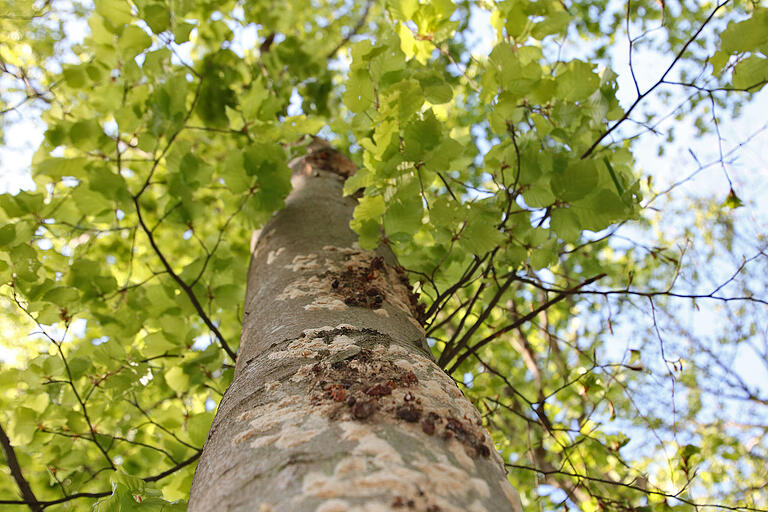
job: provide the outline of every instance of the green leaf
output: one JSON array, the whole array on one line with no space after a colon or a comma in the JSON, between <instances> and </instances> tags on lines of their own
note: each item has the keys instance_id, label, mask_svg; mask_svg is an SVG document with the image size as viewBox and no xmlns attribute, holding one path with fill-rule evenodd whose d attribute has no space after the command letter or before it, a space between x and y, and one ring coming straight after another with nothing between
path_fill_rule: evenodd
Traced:
<instances>
[{"instance_id":1,"label":"green leaf","mask_svg":"<svg viewBox=\"0 0 768 512\"><path fill-rule=\"evenodd\" d=\"M12 248L10 252L11 260L13 264L14 270L19 278L23 280L33 282L38 280L37 270L40 268L41 263L38 261L36 252L31 246L25 245L19 245Z\"/></svg>"},{"instance_id":2,"label":"green leaf","mask_svg":"<svg viewBox=\"0 0 768 512\"><path fill-rule=\"evenodd\" d=\"M78 178L82 176L84 168L88 160L84 158L48 158L36 163L33 167L33 176L47 176L54 180L58 180L65 176L69 176Z\"/></svg>"},{"instance_id":3,"label":"green leaf","mask_svg":"<svg viewBox=\"0 0 768 512\"><path fill-rule=\"evenodd\" d=\"M78 357L72 358L68 361L69 372L73 380L78 379L85 375L91 368L91 362L83 358Z\"/></svg>"},{"instance_id":4,"label":"green leaf","mask_svg":"<svg viewBox=\"0 0 768 512\"><path fill-rule=\"evenodd\" d=\"M398 191L397 196L388 202L386 212L384 216L384 229L388 236L400 233L404 233L411 237L422 225L423 208L422 201L418 188L418 180L412 179Z\"/></svg>"},{"instance_id":5,"label":"green leaf","mask_svg":"<svg viewBox=\"0 0 768 512\"><path fill-rule=\"evenodd\" d=\"M530 34L535 38L540 40L549 35L562 34L566 32L573 17L567 11L560 11L547 16L541 21L535 24Z\"/></svg>"},{"instance_id":6,"label":"green leaf","mask_svg":"<svg viewBox=\"0 0 768 512\"><path fill-rule=\"evenodd\" d=\"M476 255L481 256L499 245L505 240L505 236L496 227L499 221L495 219L491 212L473 208L467 217L468 221L466 226L461 233L460 240L461 246L471 253Z\"/></svg>"},{"instance_id":7,"label":"green leaf","mask_svg":"<svg viewBox=\"0 0 768 512\"><path fill-rule=\"evenodd\" d=\"M575 201L584 197L588 194L593 191L598 182L598 174L595 165L595 161L586 159L574 162L563 171L554 174L551 180L552 190L559 199L569 202Z\"/></svg>"},{"instance_id":8,"label":"green leaf","mask_svg":"<svg viewBox=\"0 0 768 512\"><path fill-rule=\"evenodd\" d=\"M534 185L523 192L523 197L527 205L532 208L542 208L547 207L553 204L555 200L555 197L550 188L542 185Z\"/></svg>"},{"instance_id":9,"label":"green leaf","mask_svg":"<svg viewBox=\"0 0 768 512\"><path fill-rule=\"evenodd\" d=\"M403 121L410 119L420 109L423 104L424 96L419 83L415 80L406 80L398 83L388 88L386 98L385 105L392 110L396 107L396 111L399 119Z\"/></svg>"},{"instance_id":10,"label":"green leaf","mask_svg":"<svg viewBox=\"0 0 768 512\"><path fill-rule=\"evenodd\" d=\"M387 6L390 13L394 19L406 21L411 20L419 5L418 0L387 0Z\"/></svg>"},{"instance_id":11,"label":"green leaf","mask_svg":"<svg viewBox=\"0 0 768 512\"><path fill-rule=\"evenodd\" d=\"M374 102L373 86L371 82L367 71L362 70L358 71L351 71L346 85L346 89L342 97L344 104L351 112L358 113L363 112L372 106Z\"/></svg>"},{"instance_id":12,"label":"green leaf","mask_svg":"<svg viewBox=\"0 0 768 512\"><path fill-rule=\"evenodd\" d=\"M125 57L131 58L147 49L152 44L152 40L150 36L140 28L131 24L125 28L118 39L118 46Z\"/></svg>"},{"instance_id":13,"label":"green leaf","mask_svg":"<svg viewBox=\"0 0 768 512\"><path fill-rule=\"evenodd\" d=\"M144 19L155 34L158 34L169 29L171 20L170 16L170 12L167 6L160 3L154 3L144 7Z\"/></svg>"},{"instance_id":14,"label":"green leaf","mask_svg":"<svg viewBox=\"0 0 768 512\"><path fill-rule=\"evenodd\" d=\"M142 353L147 357L153 357L161 355L180 348L182 345L168 340L168 338L160 331L148 335L144 339Z\"/></svg>"},{"instance_id":15,"label":"green leaf","mask_svg":"<svg viewBox=\"0 0 768 512\"><path fill-rule=\"evenodd\" d=\"M359 243L362 248L367 249L372 249L376 247L380 239L380 220L386 209L386 207L383 197L379 196L367 196L360 199L358 205L354 210L353 219L350 223L350 227L359 235Z\"/></svg>"},{"instance_id":16,"label":"green leaf","mask_svg":"<svg viewBox=\"0 0 768 512\"><path fill-rule=\"evenodd\" d=\"M213 414L208 412L195 415L190 418L187 423L187 429L191 442L196 445L202 446L205 441L213 419Z\"/></svg>"},{"instance_id":17,"label":"green leaf","mask_svg":"<svg viewBox=\"0 0 768 512\"><path fill-rule=\"evenodd\" d=\"M565 67L565 71L556 76L557 94L566 101L583 101L598 89L600 85L600 77L592 71L595 65L577 60L568 63Z\"/></svg>"},{"instance_id":18,"label":"green leaf","mask_svg":"<svg viewBox=\"0 0 768 512\"><path fill-rule=\"evenodd\" d=\"M732 83L733 87L739 89L747 89L752 92L756 92L762 88L768 80L768 58L759 57L754 54L738 62L735 67L733 72Z\"/></svg>"},{"instance_id":19,"label":"green leaf","mask_svg":"<svg viewBox=\"0 0 768 512\"><path fill-rule=\"evenodd\" d=\"M83 120L75 123L71 126L69 133L70 140L74 146L83 149L88 149L93 146L94 139L102 132L101 128L97 122L93 120Z\"/></svg>"},{"instance_id":20,"label":"green leaf","mask_svg":"<svg viewBox=\"0 0 768 512\"><path fill-rule=\"evenodd\" d=\"M106 198L124 200L128 197L127 190L127 185L124 178L120 175L113 172L109 167L100 165L89 168L89 186L93 191L98 192Z\"/></svg>"},{"instance_id":21,"label":"green leaf","mask_svg":"<svg viewBox=\"0 0 768 512\"><path fill-rule=\"evenodd\" d=\"M7 224L4 226L0 227L0 247L5 246L11 244L15 240L16 236L16 228L14 224Z\"/></svg>"},{"instance_id":22,"label":"green leaf","mask_svg":"<svg viewBox=\"0 0 768 512\"><path fill-rule=\"evenodd\" d=\"M181 44L185 42L189 41L190 33L196 26L190 23L182 22L180 23L176 23L173 29L174 39L177 44Z\"/></svg>"},{"instance_id":23,"label":"green leaf","mask_svg":"<svg viewBox=\"0 0 768 512\"><path fill-rule=\"evenodd\" d=\"M71 87L77 89L84 87L87 81L87 75L83 68L78 65L65 67L62 73L66 84Z\"/></svg>"},{"instance_id":24,"label":"green leaf","mask_svg":"<svg viewBox=\"0 0 768 512\"><path fill-rule=\"evenodd\" d=\"M9 434L11 441L14 446L24 446L32 442L34 435L37 430L37 414L35 410L25 407L17 407L13 415L13 420Z\"/></svg>"},{"instance_id":25,"label":"green leaf","mask_svg":"<svg viewBox=\"0 0 768 512\"><path fill-rule=\"evenodd\" d=\"M70 287L59 286L52 288L44 295L43 299L63 307L65 307L69 304L78 300L79 294L77 290Z\"/></svg>"},{"instance_id":26,"label":"green leaf","mask_svg":"<svg viewBox=\"0 0 768 512\"><path fill-rule=\"evenodd\" d=\"M28 212L27 208L22 204L17 201L18 195L14 196L10 194L0 194L0 206L10 218L20 217Z\"/></svg>"},{"instance_id":27,"label":"green leaf","mask_svg":"<svg viewBox=\"0 0 768 512\"><path fill-rule=\"evenodd\" d=\"M723 203L723 207L724 206L730 209L735 209L743 206L744 203L742 201L736 194L732 187L726 199Z\"/></svg>"},{"instance_id":28,"label":"green leaf","mask_svg":"<svg viewBox=\"0 0 768 512\"><path fill-rule=\"evenodd\" d=\"M558 208L553 210L551 213L551 220L550 224L552 228L562 240L569 242L574 242L579 239L581 232L581 227L579 223L579 219L577 215L569 209Z\"/></svg>"},{"instance_id":29,"label":"green leaf","mask_svg":"<svg viewBox=\"0 0 768 512\"><path fill-rule=\"evenodd\" d=\"M425 98L431 103L436 105L450 102L453 98L453 89L449 84L437 77L432 77L430 78L422 79L420 82Z\"/></svg>"},{"instance_id":30,"label":"green leaf","mask_svg":"<svg viewBox=\"0 0 768 512\"><path fill-rule=\"evenodd\" d=\"M260 79L251 83L246 93L240 96L240 102L245 119L250 121L257 118L262 103L269 97L269 93L264 86Z\"/></svg>"},{"instance_id":31,"label":"green leaf","mask_svg":"<svg viewBox=\"0 0 768 512\"><path fill-rule=\"evenodd\" d=\"M175 366L165 372L165 379L167 383L178 395L182 395L188 390L190 379L189 377L180 366Z\"/></svg>"},{"instance_id":32,"label":"green leaf","mask_svg":"<svg viewBox=\"0 0 768 512\"><path fill-rule=\"evenodd\" d=\"M205 58L203 80L200 90L199 98L196 104L196 112L207 126L217 128L228 128L228 120L226 112L226 106L234 108L237 103L234 91L230 88L230 82L235 72L229 65L231 56L229 51L222 50Z\"/></svg>"},{"instance_id":33,"label":"green leaf","mask_svg":"<svg viewBox=\"0 0 768 512\"><path fill-rule=\"evenodd\" d=\"M596 194L592 194L582 200L574 202L571 209L578 214L582 228L593 231L598 231L606 227L616 220L626 216L628 209L625 203L614 193L609 190L603 189Z\"/></svg>"},{"instance_id":34,"label":"green leaf","mask_svg":"<svg viewBox=\"0 0 768 512\"><path fill-rule=\"evenodd\" d=\"M130 22L132 18L131 11L129 3L124 0L95 0L96 11L108 21L114 27L120 27Z\"/></svg>"},{"instance_id":35,"label":"green leaf","mask_svg":"<svg viewBox=\"0 0 768 512\"><path fill-rule=\"evenodd\" d=\"M244 291L242 287L234 284L227 284L215 288L213 291L213 296L216 301L217 306L221 308L232 308L242 303Z\"/></svg>"},{"instance_id":36,"label":"green leaf","mask_svg":"<svg viewBox=\"0 0 768 512\"><path fill-rule=\"evenodd\" d=\"M354 212L354 219L359 220L379 219L386 210L385 202L382 196L365 196L359 200L359 202Z\"/></svg>"},{"instance_id":37,"label":"green leaf","mask_svg":"<svg viewBox=\"0 0 768 512\"><path fill-rule=\"evenodd\" d=\"M532 268L536 270L549 267L551 265L557 262L557 242L555 239L551 239L544 243L541 247L532 251L529 261Z\"/></svg>"},{"instance_id":38,"label":"green leaf","mask_svg":"<svg viewBox=\"0 0 768 512\"><path fill-rule=\"evenodd\" d=\"M762 8L756 8L750 18L746 20L738 22L730 22L721 36L721 40L722 50L729 53L736 53L752 51L756 51L768 43L768 9Z\"/></svg>"}]
</instances>

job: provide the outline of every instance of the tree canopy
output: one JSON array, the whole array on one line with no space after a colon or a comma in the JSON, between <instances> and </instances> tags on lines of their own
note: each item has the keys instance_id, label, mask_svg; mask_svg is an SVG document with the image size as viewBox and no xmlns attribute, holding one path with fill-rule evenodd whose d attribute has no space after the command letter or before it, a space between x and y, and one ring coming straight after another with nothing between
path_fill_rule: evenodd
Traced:
<instances>
[{"instance_id":1,"label":"tree canopy","mask_svg":"<svg viewBox=\"0 0 768 512\"><path fill-rule=\"evenodd\" d=\"M290 189L289 159L302 153L314 133L329 139L360 166L344 190L361 195L351 226L364 249L389 244L422 297L424 326L435 357L479 408L510 471L509 477L529 510L768 510L768 406L766 321L764 213L737 186L761 186L754 176L731 177L730 162L747 141L727 139L719 123L748 109L768 80L768 8L761 2L506 0L331 0L327 1L207 0L3 0L0 4L0 136L7 138L22 119L40 119L46 130L30 166L35 188L0 195L0 308L4 350L0 370L1 504L28 502L33 510L71 510L94 504L95 510L181 510L217 403L231 380L240 327L251 234L281 207ZM674 151L676 126L689 126L718 145L717 157L683 171L673 164L652 174L638 167L634 151L644 135L663 135L659 151ZM716 169L728 180L724 190L676 194L698 175ZM656 65L637 68L635 55L650 55Z\"/></svg>"}]
</instances>

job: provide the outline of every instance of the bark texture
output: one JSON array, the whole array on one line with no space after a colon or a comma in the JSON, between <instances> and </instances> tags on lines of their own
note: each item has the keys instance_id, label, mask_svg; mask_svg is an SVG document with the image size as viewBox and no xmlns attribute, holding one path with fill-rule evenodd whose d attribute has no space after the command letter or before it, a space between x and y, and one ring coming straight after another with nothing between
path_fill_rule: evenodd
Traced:
<instances>
[{"instance_id":1,"label":"bark texture","mask_svg":"<svg viewBox=\"0 0 768 512\"><path fill-rule=\"evenodd\" d=\"M283 209L264 228L254 250L249 274L241 343L233 382L220 404L193 480L189 511L313 511L318 512L411 510L428 512L522 511L515 491L506 479L504 467L476 410L451 379L434 363L417 319L418 311L406 279L387 250L363 251L356 245L356 236L348 227L356 200L342 195L344 176L352 172L351 163L326 145L315 144L307 156L292 163L294 188Z\"/></svg>"}]
</instances>

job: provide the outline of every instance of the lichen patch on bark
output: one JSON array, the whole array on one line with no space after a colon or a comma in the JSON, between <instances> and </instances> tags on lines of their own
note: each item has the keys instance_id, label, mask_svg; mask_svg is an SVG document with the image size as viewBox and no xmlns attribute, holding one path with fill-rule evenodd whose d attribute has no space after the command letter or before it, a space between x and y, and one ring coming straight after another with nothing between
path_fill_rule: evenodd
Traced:
<instances>
[{"instance_id":1,"label":"lichen patch on bark","mask_svg":"<svg viewBox=\"0 0 768 512\"><path fill-rule=\"evenodd\" d=\"M329 310L342 311L348 309L347 305L339 299L331 296L317 297L312 303L304 306L304 309L308 311Z\"/></svg>"},{"instance_id":2,"label":"lichen patch on bark","mask_svg":"<svg viewBox=\"0 0 768 512\"><path fill-rule=\"evenodd\" d=\"M315 512L348 512L350 509L349 503L347 501L335 499L331 499L319 505L315 510Z\"/></svg>"},{"instance_id":3,"label":"lichen patch on bark","mask_svg":"<svg viewBox=\"0 0 768 512\"><path fill-rule=\"evenodd\" d=\"M332 500L343 498L349 500L387 497L389 501L387 511L403 507L410 510L452 512L463 512L469 510L485 510L480 499L489 497L489 489L485 482L460 468L450 464L446 458L428 458L429 450L419 453L409 453L407 462L395 447L395 443L389 441L376 431L376 426L351 422L344 422L339 425L342 430L342 439L356 443L349 454L337 463L332 474L313 472L306 475L303 481L302 490L305 496ZM470 503L462 508L459 503Z\"/></svg>"},{"instance_id":4,"label":"lichen patch on bark","mask_svg":"<svg viewBox=\"0 0 768 512\"><path fill-rule=\"evenodd\" d=\"M285 251L285 247L280 247L279 249L275 250L270 250L268 254L267 255L267 264L270 265L277 259L277 257Z\"/></svg>"},{"instance_id":5,"label":"lichen patch on bark","mask_svg":"<svg viewBox=\"0 0 768 512\"><path fill-rule=\"evenodd\" d=\"M296 255L292 260L291 264L285 265L285 268L289 269L295 272L302 272L310 270L315 270L319 268L318 258L316 254L313 253L305 255Z\"/></svg>"},{"instance_id":6,"label":"lichen patch on bark","mask_svg":"<svg viewBox=\"0 0 768 512\"><path fill-rule=\"evenodd\" d=\"M327 291L327 284L320 278L316 276L311 276L311 277L294 280L286 286L284 290L276 297L276 300L281 301L308 296L313 296L318 295Z\"/></svg>"},{"instance_id":7,"label":"lichen patch on bark","mask_svg":"<svg viewBox=\"0 0 768 512\"><path fill-rule=\"evenodd\" d=\"M359 247L345 248L324 245L322 254L311 253L295 255L291 263L283 266L303 275L289 283L277 297L277 300L291 300L306 297L314 297L312 302L304 306L304 310L313 311L326 309L340 311L350 307L361 307L374 310L378 314L385 317L391 316L386 305L403 312L408 320L423 332L424 306L418 302L418 296L413 293L402 269L392 267L386 264L383 258L370 251L363 251ZM268 264L273 256L271 251L268 258Z\"/></svg>"}]
</instances>

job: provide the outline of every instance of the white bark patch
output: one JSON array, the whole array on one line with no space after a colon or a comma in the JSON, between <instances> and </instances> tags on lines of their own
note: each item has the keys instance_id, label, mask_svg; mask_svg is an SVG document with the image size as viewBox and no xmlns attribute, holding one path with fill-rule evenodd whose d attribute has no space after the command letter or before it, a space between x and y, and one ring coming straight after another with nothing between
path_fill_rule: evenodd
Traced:
<instances>
[{"instance_id":1,"label":"white bark patch","mask_svg":"<svg viewBox=\"0 0 768 512\"><path fill-rule=\"evenodd\" d=\"M476 500L467 508L468 512L486 512L487 508L481 503L477 500Z\"/></svg>"},{"instance_id":2,"label":"white bark patch","mask_svg":"<svg viewBox=\"0 0 768 512\"><path fill-rule=\"evenodd\" d=\"M417 367L408 360L406 359L399 359L395 361L396 365L407 370L414 371L414 373L417 369Z\"/></svg>"},{"instance_id":3,"label":"white bark patch","mask_svg":"<svg viewBox=\"0 0 768 512\"><path fill-rule=\"evenodd\" d=\"M453 439L448 441L448 449L458 463L465 469L470 472L475 470L476 466L474 461L467 453L463 445Z\"/></svg>"},{"instance_id":4,"label":"white bark patch","mask_svg":"<svg viewBox=\"0 0 768 512\"><path fill-rule=\"evenodd\" d=\"M317 297L312 303L304 306L304 309L308 311L323 310L329 310L342 311L348 309L348 307L344 302L337 298L330 296Z\"/></svg>"},{"instance_id":5,"label":"white bark patch","mask_svg":"<svg viewBox=\"0 0 768 512\"><path fill-rule=\"evenodd\" d=\"M355 340L345 335L338 335L334 337L331 343L328 347L332 353L344 350L351 346L356 344Z\"/></svg>"},{"instance_id":6,"label":"white bark patch","mask_svg":"<svg viewBox=\"0 0 768 512\"><path fill-rule=\"evenodd\" d=\"M317 276L310 276L312 277L295 280L288 284L285 288L275 299L283 301L290 299L294 299L307 296L314 296L323 293L327 293L328 285Z\"/></svg>"},{"instance_id":7,"label":"white bark patch","mask_svg":"<svg viewBox=\"0 0 768 512\"><path fill-rule=\"evenodd\" d=\"M407 463L395 447L376 432L376 426L350 421L339 422L343 439L357 443L349 455L338 462L331 476L314 471L306 475L302 483L303 496L328 499L327 504L343 498L363 498L370 499L378 497L384 500L381 510L391 511L396 500L403 504L412 501L416 510L426 510L429 505L437 505L442 512L465 512L469 510L484 510L476 507L482 498L488 498L490 494L488 487L481 479L472 477L470 473L449 463L444 455L436 461L428 459L426 455L417 453L409 454L411 461ZM469 509L454 504L471 501L472 505ZM431 453L432 449L426 448L425 453ZM368 505L358 510L369 510ZM376 506L370 510L379 510Z\"/></svg>"},{"instance_id":8,"label":"white bark patch","mask_svg":"<svg viewBox=\"0 0 768 512\"><path fill-rule=\"evenodd\" d=\"M481 427L482 423L482 419L479 412L461 393L450 378L441 371L435 371L432 379L421 381L423 392L432 405L433 409L444 417L452 415L459 419L476 427L478 432L482 434L484 441L487 446L493 447L493 443L489 435L485 429ZM437 375L439 380L435 379L434 375ZM491 450L492 454L496 450ZM445 376L446 380L441 377Z\"/></svg>"},{"instance_id":9,"label":"white bark patch","mask_svg":"<svg viewBox=\"0 0 768 512\"><path fill-rule=\"evenodd\" d=\"M319 268L319 264L317 259L317 255L313 253L305 255L297 255L293 258L292 263L284 266L285 268L290 269L295 272L301 272L311 270L315 270Z\"/></svg>"},{"instance_id":10,"label":"white bark patch","mask_svg":"<svg viewBox=\"0 0 768 512\"><path fill-rule=\"evenodd\" d=\"M391 512L392 508L391 504L377 503L373 503L369 502L361 506L356 506L350 509L349 512Z\"/></svg>"},{"instance_id":11,"label":"white bark patch","mask_svg":"<svg viewBox=\"0 0 768 512\"><path fill-rule=\"evenodd\" d=\"M313 423L313 419L321 418L317 416L311 416L305 424L299 426L293 425L283 426L281 432L278 434L264 436L255 440L251 443L251 447L256 448L274 444L277 448L284 449L293 448L309 441L321 432L328 425L322 425L317 428L308 428L307 423Z\"/></svg>"},{"instance_id":12,"label":"white bark patch","mask_svg":"<svg viewBox=\"0 0 768 512\"><path fill-rule=\"evenodd\" d=\"M376 436L369 425L352 422L344 422L340 424L343 431L342 438L348 440L354 440L358 443L352 453L356 455L365 455L370 458L372 458L375 465L382 468L392 465L403 465L403 460L401 456L393 446L383 439Z\"/></svg>"},{"instance_id":13,"label":"white bark patch","mask_svg":"<svg viewBox=\"0 0 768 512\"><path fill-rule=\"evenodd\" d=\"M326 343L325 339L314 335L334 328L324 328L320 329L304 330L302 337L292 341L284 350L274 351L266 357L271 360L286 359L314 359L320 351L328 351L332 355L342 352L347 351L351 348L357 348L359 353L359 347L353 339L345 335L336 335L330 343ZM308 375L308 371L303 368L299 370L303 376Z\"/></svg>"},{"instance_id":14,"label":"white bark patch","mask_svg":"<svg viewBox=\"0 0 768 512\"><path fill-rule=\"evenodd\" d=\"M328 245L323 247L323 251L330 252L338 252L347 255L358 254L362 251L356 241L352 247L340 247Z\"/></svg>"},{"instance_id":15,"label":"white bark patch","mask_svg":"<svg viewBox=\"0 0 768 512\"><path fill-rule=\"evenodd\" d=\"M338 478L342 478L358 474L362 474L366 468L366 459L363 457L351 456L345 458L337 464L334 470L334 476Z\"/></svg>"},{"instance_id":16,"label":"white bark patch","mask_svg":"<svg viewBox=\"0 0 768 512\"><path fill-rule=\"evenodd\" d=\"M453 496L459 498L475 491L471 481L472 479L468 473L462 469L450 464L436 461L430 461L425 463L415 462L414 466L420 470L423 474L422 478L426 477L430 481L433 492L440 496Z\"/></svg>"},{"instance_id":17,"label":"white bark patch","mask_svg":"<svg viewBox=\"0 0 768 512\"><path fill-rule=\"evenodd\" d=\"M302 336L302 337L290 343L285 350L276 351L269 354L268 359L272 360L290 358L299 359L314 358L319 350L327 349L328 346L322 338L310 337Z\"/></svg>"},{"instance_id":18,"label":"white bark patch","mask_svg":"<svg viewBox=\"0 0 768 512\"><path fill-rule=\"evenodd\" d=\"M392 356L405 356L409 354L409 352L402 346L394 343L389 346L388 353Z\"/></svg>"},{"instance_id":19,"label":"white bark patch","mask_svg":"<svg viewBox=\"0 0 768 512\"><path fill-rule=\"evenodd\" d=\"M273 427L282 421L277 419L283 413L278 411L287 407L291 407L299 401L299 397L293 396L282 399L278 402L273 402L256 407L241 414L238 419L244 421L257 418L250 424L258 429L267 430Z\"/></svg>"},{"instance_id":20,"label":"white bark patch","mask_svg":"<svg viewBox=\"0 0 768 512\"><path fill-rule=\"evenodd\" d=\"M314 300L309 304L305 305L304 309L308 311L325 310L343 311L349 308L337 295L331 293L331 287L327 280L316 276L309 277L295 280L288 284L280 294L275 298L282 301L314 296Z\"/></svg>"},{"instance_id":21,"label":"white bark patch","mask_svg":"<svg viewBox=\"0 0 768 512\"><path fill-rule=\"evenodd\" d=\"M359 330L358 328L349 324L340 324L335 327L329 326L323 326L318 328L308 329L302 331L302 335L305 337L316 337L316 335L321 334L325 332L338 330L342 329Z\"/></svg>"},{"instance_id":22,"label":"white bark patch","mask_svg":"<svg viewBox=\"0 0 768 512\"><path fill-rule=\"evenodd\" d=\"M267 256L267 264L270 265L277 259L277 257L285 251L285 247L281 247L278 249L269 251L268 255Z\"/></svg>"},{"instance_id":23,"label":"white bark patch","mask_svg":"<svg viewBox=\"0 0 768 512\"><path fill-rule=\"evenodd\" d=\"M248 428L235 437L231 442L235 445L241 445L247 441L250 447L256 449L271 445L282 450L291 449L308 442L316 436L329 428L327 418L321 414L321 410L312 407L306 398L292 397L262 405L244 413L240 416L240 420L250 420Z\"/></svg>"},{"instance_id":24,"label":"white bark patch","mask_svg":"<svg viewBox=\"0 0 768 512\"><path fill-rule=\"evenodd\" d=\"M307 378L311 375L313 364L307 364L301 366L297 372L291 377L290 382L299 382Z\"/></svg>"},{"instance_id":25,"label":"white bark patch","mask_svg":"<svg viewBox=\"0 0 768 512\"><path fill-rule=\"evenodd\" d=\"M272 391L275 389L280 386L280 382L276 380L274 380L269 382L265 383L265 390L268 392Z\"/></svg>"},{"instance_id":26,"label":"white bark patch","mask_svg":"<svg viewBox=\"0 0 768 512\"><path fill-rule=\"evenodd\" d=\"M424 371L434 368L440 371L437 367L434 362L421 355L417 353L413 353L409 355L412 360L414 365L421 370Z\"/></svg>"},{"instance_id":27,"label":"white bark patch","mask_svg":"<svg viewBox=\"0 0 768 512\"><path fill-rule=\"evenodd\" d=\"M342 500L335 499L324 502L315 509L315 512L348 512L350 508L348 502Z\"/></svg>"},{"instance_id":28,"label":"white bark patch","mask_svg":"<svg viewBox=\"0 0 768 512\"><path fill-rule=\"evenodd\" d=\"M402 277L394 268L383 263L383 259L371 251L363 251L358 248L343 248L332 246L324 246L323 251L328 255L322 259L316 254L296 255L290 264L284 266L295 272L316 272L321 269L326 272L323 278L313 275L305 279L294 280L277 296L277 300L297 299L303 297L315 297L311 303L304 306L307 311L329 310L340 311L348 309L350 305L369 308L379 315L385 317L390 317L391 313L382 306L382 300L404 313L409 322L424 333L423 325L415 318L415 305L411 304L412 297L409 288L403 284ZM279 250L273 255L271 251L268 257L269 264L279 255Z\"/></svg>"},{"instance_id":29,"label":"white bark patch","mask_svg":"<svg viewBox=\"0 0 768 512\"><path fill-rule=\"evenodd\" d=\"M471 478L471 484L475 489L478 494L485 498L490 497L490 490L488 484L483 480L479 478Z\"/></svg>"}]
</instances>

